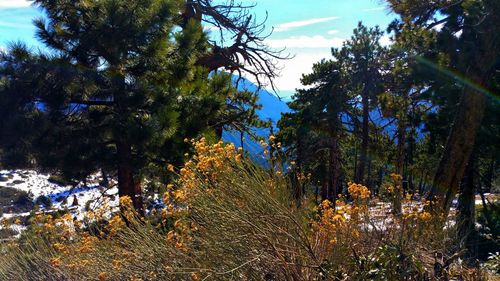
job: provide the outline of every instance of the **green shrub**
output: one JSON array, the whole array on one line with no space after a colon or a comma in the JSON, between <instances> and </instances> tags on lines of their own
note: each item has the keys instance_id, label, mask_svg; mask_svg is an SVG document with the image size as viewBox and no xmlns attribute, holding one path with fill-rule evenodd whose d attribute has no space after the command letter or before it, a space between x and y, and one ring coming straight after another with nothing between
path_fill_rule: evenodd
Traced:
<instances>
[{"instance_id":1,"label":"green shrub","mask_svg":"<svg viewBox=\"0 0 500 281\"><path fill-rule=\"evenodd\" d=\"M56 175L50 175L48 179L49 182L55 184L56 184L60 186L66 186L73 185L74 183L74 182L66 178L61 175L60 175L54 174Z\"/></svg>"},{"instance_id":2,"label":"green shrub","mask_svg":"<svg viewBox=\"0 0 500 281\"><path fill-rule=\"evenodd\" d=\"M33 206L31 195L27 192L17 189L10 187L2 187L0 190L0 206L8 206L15 211L22 212L29 211Z\"/></svg>"},{"instance_id":3,"label":"green shrub","mask_svg":"<svg viewBox=\"0 0 500 281\"><path fill-rule=\"evenodd\" d=\"M5 250L6 254L0 257L0 280L7 280L193 280L401 280L482 280L479 272L457 263L451 246L454 242L451 227L443 230L441 222L424 211L405 210L401 217L391 217L381 225L378 217L372 215L368 206L370 195L366 187L354 184L349 186L350 202L339 200L335 207L327 201L311 208L311 200L298 205L290 197L290 184L281 171L270 171L255 165L234 152L234 148L196 142L197 156L181 169L175 186L169 185L164 196L166 208L141 219L131 208L131 198L120 198L121 211L114 215L105 209L90 212L83 228L76 227L72 217L67 214L60 217L38 215L33 218L31 226L16 245Z\"/></svg>"},{"instance_id":4,"label":"green shrub","mask_svg":"<svg viewBox=\"0 0 500 281\"><path fill-rule=\"evenodd\" d=\"M48 209L52 208L53 204L52 199L51 201L50 197L44 195L40 195L36 200L35 203L41 206L43 206Z\"/></svg>"},{"instance_id":5,"label":"green shrub","mask_svg":"<svg viewBox=\"0 0 500 281\"><path fill-rule=\"evenodd\" d=\"M7 239L12 239L13 237L14 236L18 234L18 232L12 229L8 228L1 228L0 231L0 240Z\"/></svg>"}]
</instances>

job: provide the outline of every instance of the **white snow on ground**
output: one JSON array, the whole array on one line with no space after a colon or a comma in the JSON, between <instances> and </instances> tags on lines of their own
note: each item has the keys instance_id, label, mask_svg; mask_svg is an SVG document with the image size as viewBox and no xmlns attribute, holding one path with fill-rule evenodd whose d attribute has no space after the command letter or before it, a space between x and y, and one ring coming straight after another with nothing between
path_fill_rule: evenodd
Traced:
<instances>
[{"instance_id":1,"label":"white snow on ground","mask_svg":"<svg viewBox=\"0 0 500 281\"><path fill-rule=\"evenodd\" d=\"M115 187L108 189L99 185L101 179L100 174L93 175L88 178L86 184L80 183L75 186L62 186L55 183L49 182L50 175L31 170L16 170L12 171L6 170L0 170L0 176L5 180L0 182L0 186L10 187L16 189L28 192L35 203L39 197L44 196L50 198L53 204L51 210L60 210L68 208L70 212L75 218L82 219L84 214L87 202L92 201L90 207L93 209L97 208L107 201L112 208L118 207L119 202L118 197L118 189ZM31 213L19 213L9 212L8 208L4 212L0 219L8 219L28 216Z\"/></svg>"},{"instance_id":2,"label":"white snow on ground","mask_svg":"<svg viewBox=\"0 0 500 281\"><path fill-rule=\"evenodd\" d=\"M49 181L50 175L31 170L0 170L0 188L4 187L8 187L28 192L35 203L42 195L50 198L52 205L51 210L41 210L48 212L66 209L75 219L82 220L85 214L87 202L91 201L89 207L94 210L100 207L106 202L113 210L117 210L119 204L118 195L118 189L115 187L109 189L102 186L98 183L102 180L101 174L96 174L89 177L85 183L80 183L75 186L62 186ZM391 207L391 203L378 202L375 205L370 207L370 216L374 218L374 224L366 226L369 228L385 229L385 225L392 222L390 219ZM4 213L0 215L0 222L3 220L9 220L13 221L17 219L22 220L30 215L30 212L16 212L7 207L3 206ZM409 205L403 203L403 208L417 208L420 212L423 203L414 201ZM16 232L19 233L25 229L24 225L15 223L9 227ZM483 203L478 195L475 201L476 206ZM456 198L452 204L456 207ZM112 179L110 184L117 184ZM490 194L485 194L488 201ZM453 213L455 208L453 206L451 212Z\"/></svg>"}]
</instances>

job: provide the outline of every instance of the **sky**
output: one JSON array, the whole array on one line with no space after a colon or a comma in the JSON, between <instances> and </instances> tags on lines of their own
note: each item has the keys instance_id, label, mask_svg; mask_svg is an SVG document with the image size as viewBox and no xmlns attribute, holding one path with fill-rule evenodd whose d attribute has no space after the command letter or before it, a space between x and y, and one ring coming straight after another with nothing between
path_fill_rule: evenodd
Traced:
<instances>
[{"instance_id":1,"label":"sky","mask_svg":"<svg viewBox=\"0 0 500 281\"><path fill-rule=\"evenodd\" d=\"M296 88L301 88L300 78L303 73L309 73L313 64L324 58L331 58L330 51L332 47L340 47L343 41L350 38L352 31L360 20L367 26L379 25L383 31L395 17L387 7L383 0L239 0L246 4L256 4L253 8L257 21L265 19L267 13L266 31L274 30L266 42L270 47L278 49L286 48L283 54L288 54L294 57L280 63L280 77L275 80L279 95L285 98L290 97ZM4 48L9 42L20 41L26 42L30 46L41 46L34 37L35 29L32 24L32 19L43 16L40 10L34 7L30 6L30 2L25 0L0 0L0 48ZM387 35L381 39L383 44L388 44L389 40Z\"/></svg>"}]
</instances>

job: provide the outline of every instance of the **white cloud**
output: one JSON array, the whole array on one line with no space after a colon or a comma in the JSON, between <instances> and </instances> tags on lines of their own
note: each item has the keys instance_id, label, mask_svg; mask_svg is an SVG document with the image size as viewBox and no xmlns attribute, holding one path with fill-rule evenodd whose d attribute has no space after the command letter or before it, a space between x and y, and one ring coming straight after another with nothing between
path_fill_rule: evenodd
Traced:
<instances>
[{"instance_id":1,"label":"white cloud","mask_svg":"<svg viewBox=\"0 0 500 281\"><path fill-rule=\"evenodd\" d=\"M385 35L380 38L379 43L383 46L388 46L392 44L391 37L389 35Z\"/></svg>"},{"instance_id":2,"label":"white cloud","mask_svg":"<svg viewBox=\"0 0 500 281\"><path fill-rule=\"evenodd\" d=\"M303 88L300 82L303 73L304 74L311 73L313 64L325 58L331 58L331 54L329 50L320 50L322 51L311 53L297 53L292 59L281 62L283 69L281 70L280 77L275 79L275 83L279 91L293 91L298 88Z\"/></svg>"},{"instance_id":3,"label":"white cloud","mask_svg":"<svg viewBox=\"0 0 500 281\"><path fill-rule=\"evenodd\" d=\"M339 30L329 30L327 33L330 35L336 34L339 33Z\"/></svg>"},{"instance_id":4,"label":"white cloud","mask_svg":"<svg viewBox=\"0 0 500 281\"><path fill-rule=\"evenodd\" d=\"M316 24L330 21L338 19L338 17L326 17L322 18L316 18L300 21L287 22L285 23L280 24L274 28L275 33L276 32L282 32L287 31L294 28L312 25Z\"/></svg>"},{"instance_id":5,"label":"white cloud","mask_svg":"<svg viewBox=\"0 0 500 281\"><path fill-rule=\"evenodd\" d=\"M29 7L31 4L31 2L26 0L0 0L0 8L12 8Z\"/></svg>"},{"instance_id":6,"label":"white cloud","mask_svg":"<svg viewBox=\"0 0 500 281\"><path fill-rule=\"evenodd\" d=\"M362 12L371 12L382 11L387 8L383 6L374 8L363 9Z\"/></svg>"},{"instance_id":7,"label":"white cloud","mask_svg":"<svg viewBox=\"0 0 500 281\"><path fill-rule=\"evenodd\" d=\"M279 95L285 98L290 98L290 94L296 91L296 89L305 88L300 81L303 74L311 73L313 64L318 62L324 59L328 59L332 57L331 53L329 49L321 49L316 52L302 52L299 48L294 50L288 50L293 57L289 59L278 62L279 76L274 79L274 84ZM257 82L253 76L246 73L244 73L245 78L256 84Z\"/></svg>"},{"instance_id":8,"label":"white cloud","mask_svg":"<svg viewBox=\"0 0 500 281\"><path fill-rule=\"evenodd\" d=\"M293 36L283 39L270 39L266 40L266 44L273 48L323 48L338 47L342 46L344 39L337 37L327 38L323 36L319 35L313 36L308 36L302 35L304 36Z\"/></svg>"},{"instance_id":9,"label":"white cloud","mask_svg":"<svg viewBox=\"0 0 500 281\"><path fill-rule=\"evenodd\" d=\"M216 26L212 25L205 25L204 27L203 25L203 30L207 32L221 31L220 30L220 28Z\"/></svg>"},{"instance_id":10,"label":"white cloud","mask_svg":"<svg viewBox=\"0 0 500 281\"><path fill-rule=\"evenodd\" d=\"M279 77L275 79L275 83L279 91L288 92L293 92L298 88L305 88L301 85L300 80L303 74L311 73L313 64L320 61L322 59L328 59L332 58L330 50L331 47L341 47L344 39L335 37L329 39L322 36L298 36L280 40L267 40L267 43L274 47L288 47L287 51L296 56L291 59L280 62L282 69ZM385 35L380 39L380 43L384 46L392 44L389 35Z\"/></svg>"}]
</instances>

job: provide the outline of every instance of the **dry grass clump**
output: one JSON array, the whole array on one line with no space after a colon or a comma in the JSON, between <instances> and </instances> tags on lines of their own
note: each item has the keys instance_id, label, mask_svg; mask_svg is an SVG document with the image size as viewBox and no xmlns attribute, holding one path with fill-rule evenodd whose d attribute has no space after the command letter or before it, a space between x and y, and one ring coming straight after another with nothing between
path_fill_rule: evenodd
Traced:
<instances>
[{"instance_id":1,"label":"dry grass clump","mask_svg":"<svg viewBox=\"0 0 500 281\"><path fill-rule=\"evenodd\" d=\"M121 198L122 211L112 215L105 209L89 214L84 222L74 221L69 215L56 218L41 215L34 217L29 231L16 243L2 246L3 255L0 259L0 279L5 280L324 280L452 280L481 280L481 272L462 266L456 259L451 227L443 230L441 220L434 218L418 204L414 206L406 202L401 214L379 216L369 208L370 193L365 186L350 183L348 196L339 198L336 202L323 201L318 205L306 200L298 208L291 196L289 180L281 171L270 171L253 164L231 145L219 143L211 145L203 139L193 142L196 153L179 172L169 165L168 170L178 175L178 181L168 185L164 198L165 209L154 211L145 218L138 217L131 207L130 198Z\"/></svg>"}]
</instances>

